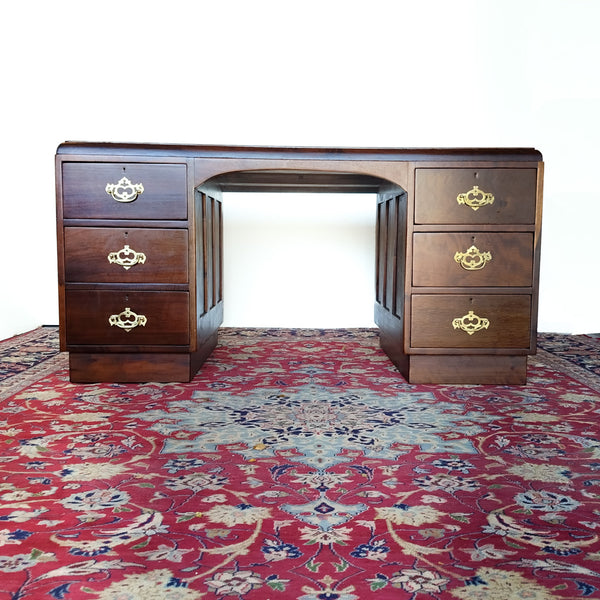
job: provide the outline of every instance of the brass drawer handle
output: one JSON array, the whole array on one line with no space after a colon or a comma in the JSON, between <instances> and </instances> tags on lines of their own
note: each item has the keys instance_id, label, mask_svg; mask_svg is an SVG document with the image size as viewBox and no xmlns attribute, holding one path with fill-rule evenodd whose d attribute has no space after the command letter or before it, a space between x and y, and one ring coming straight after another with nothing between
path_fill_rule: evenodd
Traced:
<instances>
[{"instance_id":1,"label":"brass drawer handle","mask_svg":"<svg viewBox=\"0 0 600 600\"><path fill-rule=\"evenodd\" d=\"M137 264L144 264L146 260L146 255L142 252L137 252L131 249L129 245L125 245L121 250L109 253L107 258L110 264L116 263L121 266L126 270Z\"/></svg>"},{"instance_id":2,"label":"brass drawer handle","mask_svg":"<svg viewBox=\"0 0 600 600\"><path fill-rule=\"evenodd\" d=\"M492 256L490 252L486 251L482 252L475 246L473 245L464 252L456 252L453 259L464 269L470 271L483 269L488 262L492 260Z\"/></svg>"},{"instance_id":3,"label":"brass drawer handle","mask_svg":"<svg viewBox=\"0 0 600 600\"><path fill-rule=\"evenodd\" d=\"M470 207L475 211L479 209L480 207L493 204L495 198L493 194L480 190L478 186L474 186L472 189L465 193L458 194L457 199L458 204L462 205L466 205Z\"/></svg>"},{"instance_id":4,"label":"brass drawer handle","mask_svg":"<svg viewBox=\"0 0 600 600\"><path fill-rule=\"evenodd\" d=\"M143 315L139 315L134 312L127 306L120 314L114 314L109 317L109 322L111 326L116 326L121 328L128 332L138 326L145 326L147 322L147 317Z\"/></svg>"},{"instance_id":5,"label":"brass drawer handle","mask_svg":"<svg viewBox=\"0 0 600 600\"><path fill-rule=\"evenodd\" d=\"M112 183L107 183L105 189L106 193L110 195L115 201L126 203L136 200L138 196L144 192L144 188L141 183L133 184L127 177L123 177L116 184Z\"/></svg>"},{"instance_id":6,"label":"brass drawer handle","mask_svg":"<svg viewBox=\"0 0 600 600\"><path fill-rule=\"evenodd\" d=\"M490 322L488 319L475 315L473 311L469 311L467 315L459 318L455 318L452 323L454 329L460 329L466 332L467 334L472 335L476 332L484 329L488 329Z\"/></svg>"}]
</instances>

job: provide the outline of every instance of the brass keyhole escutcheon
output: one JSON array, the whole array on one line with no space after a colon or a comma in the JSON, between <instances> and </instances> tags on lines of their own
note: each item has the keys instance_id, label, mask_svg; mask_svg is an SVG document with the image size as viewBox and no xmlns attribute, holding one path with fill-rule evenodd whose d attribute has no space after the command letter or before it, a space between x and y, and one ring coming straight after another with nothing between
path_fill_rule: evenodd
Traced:
<instances>
[{"instance_id":1,"label":"brass keyhole escutcheon","mask_svg":"<svg viewBox=\"0 0 600 600\"><path fill-rule=\"evenodd\" d=\"M136 200L138 196L144 192L144 186L140 183L133 184L127 177L123 177L116 183L107 183L105 189L106 193L110 195L115 201L126 203L132 202Z\"/></svg>"},{"instance_id":2,"label":"brass keyhole escutcheon","mask_svg":"<svg viewBox=\"0 0 600 600\"><path fill-rule=\"evenodd\" d=\"M475 246L473 245L464 252L457 251L454 256L454 260L464 269L469 271L480 270L484 268L488 262L492 260L492 254L488 251L481 251Z\"/></svg>"},{"instance_id":3,"label":"brass keyhole escutcheon","mask_svg":"<svg viewBox=\"0 0 600 600\"><path fill-rule=\"evenodd\" d=\"M479 189L479 186L473 186L473 188L465 193L458 194L457 199L458 204L468 206L475 211L484 206L493 204L495 199L493 194L484 191Z\"/></svg>"},{"instance_id":4,"label":"brass keyhole escutcheon","mask_svg":"<svg viewBox=\"0 0 600 600\"><path fill-rule=\"evenodd\" d=\"M482 330L483 329L488 329L490 322L487 318L480 317L473 312L475 311L468 311L468 313L462 317L453 319L452 323L453 329L460 329L470 335Z\"/></svg>"},{"instance_id":5,"label":"brass keyhole escutcheon","mask_svg":"<svg viewBox=\"0 0 600 600\"><path fill-rule=\"evenodd\" d=\"M112 326L116 326L128 332L139 326L145 326L147 322L147 318L145 315L137 314L128 307L126 307L121 313L110 315L109 320L109 324Z\"/></svg>"},{"instance_id":6,"label":"brass keyhole escutcheon","mask_svg":"<svg viewBox=\"0 0 600 600\"><path fill-rule=\"evenodd\" d=\"M125 245L122 249L118 251L109 253L107 257L109 263L121 265L126 270L137 264L144 264L146 260L146 255L142 252L137 252L131 249L129 245Z\"/></svg>"}]
</instances>

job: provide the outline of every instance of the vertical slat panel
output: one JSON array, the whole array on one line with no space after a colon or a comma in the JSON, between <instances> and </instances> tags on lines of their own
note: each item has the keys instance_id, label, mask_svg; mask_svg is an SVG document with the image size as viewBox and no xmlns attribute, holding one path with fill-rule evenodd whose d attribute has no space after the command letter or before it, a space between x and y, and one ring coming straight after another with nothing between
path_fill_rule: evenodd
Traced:
<instances>
[{"instance_id":1,"label":"vertical slat panel","mask_svg":"<svg viewBox=\"0 0 600 600\"><path fill-rule=\"evenodd\" d=\"M405 277L406 259L406 194L403 193L396 196L394 200L396 207L397 220L396 221L396 260L395 301L392 311L395 316L402 318L404 310Z\"/></svg>"},{"instance_id":2,"label":"vertical slat panel","mask_svg":"<svg viewBox=\"0 0 600 600\"><path fill-rule=\"evenodd\" d=\"M200 316L206 313L206 309L205 286L204 282L205 278L205 251L204 214L205 194L196 190L196 271L196 293L197 315Z\"/></svg>"},{"instance_id":3,"label":"vertical slat panel","mask_svg":"<svg viewBox=\"0 0 600 600\"><path fill-rule=\"evenodd\" d=\"M203 198L204 250L204 286L205 312L207 312L214 306L213 301L213 280L214 276L213 263L213 199L204 194Z\"/></svg>"},{"instance_id":4,"label":"vertical slat panel","mask_svg":"<svg viewBox=\"0 0 600 600\"><path fill-rule=\"evenodd\" d=\"M216 297L218 303L223 300L223 229L222 206L221 201L217 201L216 208L217 206L217 215L216 244L215 246L218 252L218 259L216 263L217 283L216 287L217 293Z\"/></svg>"},{"instance_id":5,"label":"vertical slat panel","mask_svg":"<svg viewBox=\"0 0 600 600\"><path fill-rule=\"evenodd\" d=\"M382 204L378 201L376 208L376 227L375 238L376 242L375 255L375 297L376 303L381 304L382 297L381 296L381 257L380 253L381 243L381 218Z\"/></svg>"},{"instance_id":6,"label":"vertical slat panel","mask_svg":"<svg viewBox=\"0 0 600 600\"><path fill-rule=\"evenodd\" d=\"M212 234L213 262L212 267L213 271L212 296L212 306L216 306L219 300L220 274L219 266L220 264L220 246L219 241L220 217L219 202L213 198L212 201L212 212L213 216L212 223Z\"/></svg>"},{"instance_id":7,"label":"vertical slat panel","mask_svg":"<svg viewBox=\"0 0 600 600\"><path fill-rule=\"evenodd\" d=\"M378 280L377 299L380 304L385 307L386 294L387 254L388 221L387 216L387 203L383 202L378 205L378 250L377 254L378 260Z\"/></svg>"},{"instance_id":8,"label":"vertical slat panel","mask_svg":"<svg viewBox=\"0 0 600 600\"><path fill-rule=\"evenodd\" d=\"M397 258L396 254L398 239L398 215L396 197L392 197L386 202L387 208L387 236L386 259L386 278L385 305L388 310L393 311L395 307Z\"/></svg>"}]
</instances>

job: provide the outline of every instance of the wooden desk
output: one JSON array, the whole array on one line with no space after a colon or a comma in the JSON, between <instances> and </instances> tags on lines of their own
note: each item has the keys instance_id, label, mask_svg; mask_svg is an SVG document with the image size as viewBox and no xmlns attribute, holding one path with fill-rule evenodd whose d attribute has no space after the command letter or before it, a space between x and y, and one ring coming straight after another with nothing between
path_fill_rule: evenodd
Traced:
<instances>
[{"instance_id":1,"label":"wooden desk","mask_svg":"<svg viewBox=\"0 0 600 600\"><path fill-rule=\"evenodd\" d=\"M525 383L527 355L535 352L537 315L543 166L541 153L532 149L339 149L156 145L66 142L57 149L56 166L61 349L70 352L70 374L72 382L190 381L215 346L223 309L222 268L222 193L230 191L291 191L377 193L376 292L375 317L383 349L410 383Z\"/></svg>"}]
</instances>

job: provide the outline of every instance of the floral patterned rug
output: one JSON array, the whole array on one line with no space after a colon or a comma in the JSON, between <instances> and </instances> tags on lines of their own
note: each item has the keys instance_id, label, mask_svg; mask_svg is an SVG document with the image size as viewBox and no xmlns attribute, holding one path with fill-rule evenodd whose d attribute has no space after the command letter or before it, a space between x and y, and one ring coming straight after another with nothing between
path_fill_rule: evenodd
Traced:
<instances>
[{"instance_id":1,"label":"floral patterned rug","mask_svg":"<svg viewBox=\"0 0 600 600\"><path fill-rule=\"evenodd\" d=\"M527 386L407 385L378 347L377 330L267 330L223 329L217 350L190 384L69 384L65 355L58 353L56 328L45 327L0 343L0 600L159 600L226 599L263 600L456 599L496 600L600 598L600 340L593 336L540 335L538 355L530 359Z\"/></svg>"}]
</instances>

